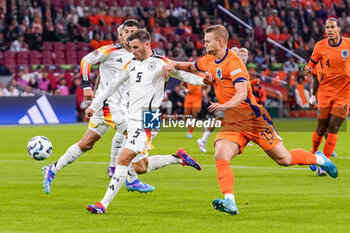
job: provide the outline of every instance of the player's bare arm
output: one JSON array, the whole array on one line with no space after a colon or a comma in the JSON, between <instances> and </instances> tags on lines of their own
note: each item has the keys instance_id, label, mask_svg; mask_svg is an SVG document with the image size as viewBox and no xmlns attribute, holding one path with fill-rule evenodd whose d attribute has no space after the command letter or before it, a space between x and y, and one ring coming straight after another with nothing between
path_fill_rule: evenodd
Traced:
<instances>
[{"instance_id":1,"label":"player's bare arm","mask_svg":"<svg viewBox=\"0 0 350 233\"><path fill-rule=\"evenodd\" d=\"M238 82L235 84L235 88L237 92L229 101L223 104L215 103L211 102L210 106L208 107L208 111L215 114L216 113L219 111L224 111L235 108L237 106L241 103L246 99L247 99L248 93L247 83L245 82Z\"/></svg>"},{"instance_id":2,"label":"player's bare arm","mask_svg":"<svg viewBox=\"0 0 350 233\"><path fill-rule=\"evenodd\" d=\"M163 66L163 75L164 77L168 77L170 73L174 71L174 69L181 70L192 73L197 74L198 72L198 71L195 66L194 63L190 62L183 62L171 61Z\"/></svg>"},{"instance_id":3,"label":"player's bare arm","mask_svg":"<svg viewBox=\"0 0 350 233\"><path fill-rule=\"evenodd\" d=\"M100 75L98 75L95 82L94 95L96 95L96 92L98 88L100 81Z\"/></svg>"}]
</instances>

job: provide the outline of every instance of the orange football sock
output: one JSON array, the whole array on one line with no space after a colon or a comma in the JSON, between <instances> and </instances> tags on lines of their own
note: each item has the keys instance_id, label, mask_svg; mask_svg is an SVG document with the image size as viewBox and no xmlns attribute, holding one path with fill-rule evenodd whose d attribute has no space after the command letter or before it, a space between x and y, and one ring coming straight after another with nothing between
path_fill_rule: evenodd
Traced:
<instances>
[{"instance_id":1,"label":"orange football sock","mask_svg":"<svg viewBox=\"0 0 350 233\"><path fill-rule=\"evenodd\" d=\"M194 127L192 126L190 126L188 133L192 134L192 133L194 129Z\"/></svg>"},{"instance_id":2,"label":"orange football sock","mask_svg":"<svg viewBox=\"0 0 350 233\"><path fill-rule=\"evenodd\" d=\"M223 194L233 194L234 176L232 170L230 166L230 162L226 160L220 159L221 160L216 160L217 176L218 182L221 190Z\"/></svg>"},{"instance_id":3,"label":"orange football sock","mask_svg":"<svg viewBox=\"0 0 350 233\"><path fill-rule=\"evenodd\" d=\"M292 165L297 165L295 164L302 165L308 165L315 164L316 162L316 157L313 153L306 151L302 149L294 149L290 151L289 151L291 155L292 159Z\"/></svg>"},{"instance_id":4,"label":"orange football sock","mask_svg":"<svg viewBox=\"0 0 350 233\"><path fill-rule=\"evenodd\" d=\"M337 141L337 134L329 133L328 134L324 147L323 151L324 155L328 158L330 158L332 154L335 149Z\"/></svg>"},{"instance_id":5,"label":"orange football sock","mask_svg":"<svg viewBox=\"0 0 350 233\"><path fill-rule=\"evenodd\" d=\"M323 137L318 136L316 132L315 130L312 136L312 148L311 153L313 153L314 154L317 150L318 152L319 145L321 144Z\"/></svg>"}]
</instances>

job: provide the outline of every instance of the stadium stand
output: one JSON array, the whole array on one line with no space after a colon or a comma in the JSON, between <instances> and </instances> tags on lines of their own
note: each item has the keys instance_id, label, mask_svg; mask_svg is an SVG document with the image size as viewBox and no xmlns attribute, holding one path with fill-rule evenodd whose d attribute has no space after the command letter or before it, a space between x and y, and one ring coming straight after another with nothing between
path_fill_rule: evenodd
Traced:
<instances>
[{"instance_id":1,"label":"stadium stand","mask_svg":"<svg viewBox=\"0 0 350 233\"><path fill-rule=\"evenodd\" d=\"M272 106L281 99L285 105L293 109L299 108L296 102L295 94L297 71L302 69L304 65L294 59L283 50L267 42L267 38L273 39L306 60L308 60L314 46L317 41L323 38L322 25L329 16L338 16L343 30L343 36L350 36L350 18L349 1L305 0L291 0L287 1L273 0L221 0L217 1L195 0L190 1L172 0L98 0L15 0L13 1L0 1L0 51L0 61L12 74L15 79L23 68L27 66L34 81L27 84L33 87L33 92L38 86L39 80L45 75L50 82L50 88L44 90L51 94L60 93L55 91L59 81L62 77L66 80L68 88L73 86L73 77L78 75L80 61L93 47L112 42L117 40L117 29L121 22L129 18L137 18L148 31L152 32L153 46L156 51L162 53L172 59L183 60L192 59L205 53L202 40L204 28L213 24L220 23L226 25L230 35L229 46L245 47L250 51L248 63L248 67L252 76L259 78L270 100L264 103L268 107ZM254 33L248 30L223 12L216 8L219 4L253 28ZM306 79L302 84L305 89L309 89L311 84L310 80ZM93 71L92 76L97 75L98 71ZM24 92L25 88L18 88ZM82 100L81 95L77 99ZM82 94L81 91L74 92Z\"/></svg>"}]
</instances>

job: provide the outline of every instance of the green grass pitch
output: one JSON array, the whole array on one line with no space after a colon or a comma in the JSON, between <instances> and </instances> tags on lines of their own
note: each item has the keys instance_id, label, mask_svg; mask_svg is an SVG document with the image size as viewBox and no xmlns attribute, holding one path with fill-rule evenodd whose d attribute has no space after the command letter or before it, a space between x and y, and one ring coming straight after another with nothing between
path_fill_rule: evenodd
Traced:
<instances>
[{"instance_id":1,"label":"green grass pitch","mask_svg":"<svg viewBox=\"0 0 350 233\"><path fill-rule=\"evenodd\" d=\"M347 131L339 133L337 148L338 157L333 159L339 170L339 177L335 179L329 177L318 177L306 167L296 166L287 168L278 166L256 145L246 147L244 153L235 158L231 163L235 176L235 195L240 214L233 216L216 211L211 204L213 199L222 197L216 179L216 169L213 157L214 149L212 145L214 134L207 145L208 153L204 154L199 152L196 141L202 132L194 132L193 139L187 139L184 132L160 132L154 141L155 148L150 155L175 153L178 148L184 148L204 166L202 171L175 164L139 177L144 181L155 186L155 191L150 194L141 194L134 192L127 192L124 187L120 191L104 215L93 215L86 210L86 206L102 199L109 181L106 171L109 163L110 143L114 132L111 130L98 142L93 150L81 156L78 161L58 172L53 182L51 194L43 193L41 167L56 161L70 145L78 141L86 130L87 125L74 125L44 126L0 126L0 201L1 205L0 218L0 232L124 232L294 232L350 232L350 135ZM36 135L44 135L52 141L53 153L48 160L35 161L26 154L26 146L29 139ZM310 150L312 131L307 132L280 132L288 149L299 147ZM285 120L282 124L295 124Z\"/></svg>"}]
</instances>

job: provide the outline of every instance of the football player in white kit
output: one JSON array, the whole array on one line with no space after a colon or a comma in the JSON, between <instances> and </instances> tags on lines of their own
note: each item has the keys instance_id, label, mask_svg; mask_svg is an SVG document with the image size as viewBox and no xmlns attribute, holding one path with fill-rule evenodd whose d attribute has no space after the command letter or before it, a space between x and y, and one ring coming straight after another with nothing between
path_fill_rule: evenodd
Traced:
<instances>
[{"instance_id":1,"label":"football player in white kit","mask_svg":"<svg viewBox=\"0 0 350 233\"><path fill-rule=\"evenodd\" d=\"M49 194L51 190L51 183L54 178L56 173L64 167L70 164L80 157L85 152L93 148L94 145L107 131L111 127L117 131L112 141L111 156L111 163L108 170L110 177L113 175L116 162L116 158L120 151L126 141L124 133L127 127L126 115L128 98L126 90L128 83L125 83L111 96L104 103L95 113L90 119L89 126L81 140L73 145L60 157L58 161L51 165L43 167L44 178L43 185L45 193ZM82 87L84 90L84 95L85 99L92 100L94 97L89 78L91 64L100 63L100 81L97 88L96 97L100 94L115 77L115 76L129 60L133 58L130 48L127 45L127 38L132 32L141 27L140 23L137 20L131 19L125 21L123 25L121 39L122 43L104 46L88 54L82 59L81 64ZM150 192L154 190L153 186L145 184L139 180L131 164L128 171L129 175L126 185L128 191Z\"/></svg>"},{"instance_id":2,"label":"football player in white kit","mask_svg":"<svg viewBox=\"0 0 350 233\"><path fill-rule=\"evenodd\" d=\"M162 67L170 61L167 58L159 56L153 53L150 46L151 40L150 34L146 30L139 29L132 33L128 38L129 44L135 57L124 66L122 72L118 73L118 77L111 82L108 88L93 100L92 104L86 111L86 116L91 117L97 110L101 108L104 99L111 95L124 83L129 81L128 131L128 138L127 143L119 155L115 172L111 180L105 195L102 200L94 205L88 205L87 209L92 213L103 214L127 178L128 167L131 161L138 158L140 152L148 148L149 144L159 131L159 129L148 129L143 127L143 117L144 111L148 111L153 112L155 118L160 114L158 110L163 99L165 85L168 78L162 77ZM183 71L173 72L171 76L192 84L204 86L203 78ZM181 148L173 157L175 162L191 166L201 171L200 165L193 159ZM159 167L154 168L148 166L146 171L158 169ZM142 153L141 156L146 156ZM150 159L155 156L151 156Z\"/></svg>"}]
</instances>

